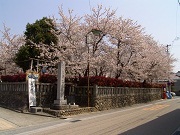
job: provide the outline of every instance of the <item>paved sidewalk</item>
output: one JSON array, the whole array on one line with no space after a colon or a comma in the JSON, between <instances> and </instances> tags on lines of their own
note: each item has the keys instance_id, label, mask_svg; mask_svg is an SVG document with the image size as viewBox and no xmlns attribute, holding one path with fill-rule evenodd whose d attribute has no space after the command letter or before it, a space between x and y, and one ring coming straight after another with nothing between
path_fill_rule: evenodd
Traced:
<instances>
[{"instance_id":1,"label":"paved sidewalk","mask_svg":"<svg viewBox=\"0 0 180 135\"><path fill-rule=\"evenodd\" d=\"M17 112L7 109L0 107L0 133L6 130L17 129L17 128L35 126L41 125L41 126L45 124L45 123L49 123L50 124L55 122L56 123L63 122L63 120L58 117L57 119L56 117L48 114L44 113L41 112L36 114L30 113L23 113ZM86 113L81 116L93 114L91 113ZM82 115L76 115L78 116L73 116L75 119L75 117L79 117ZM114 111L113 109L109 111ZM103 112L98 112L101 113L105 113ZM97 111L96 114L98 114ZM157 102L156 100L155 102ZM135 104L134 106L136 106Z\"/></svg>"},{"instance_id":2,"label":"paved sidewalk","mask_svg":"<svg viewBox=\"0 0 180 135\"><path fill-rule=\"evenodd\" d=\"M53 122L61 120L58 118L54 118L56 117L52 116L42 113L35 114L29 113L22 113L14 111L0 107L0 135L2 131L11 129L15 129L21 127L25 127L39 125L49 122Z\"/></svg>"},{"instance_id":3,"label":"paved sidewalk","mask_svg":"<svg viewBox=\"0 0 180 135\"><path fill-rule=\"evenodd\" d=\"M17 127L17 126L10 122L2 118L0 118L0 131L3 130L5 130Z\"/></svg>"},{"instance_id":4,"label":"paved sidewalk","mask_svg":"<svg viewBox=\"0 0 180 135\"><path fill-rule=\"evenodd\" d=\"M155 103L162 102L166 102L170 100L160 100L158 101L154 101L149 103L143 104L135 104L135 105L122 108L112 109L104 111L95 112L82 114L80 115L69 116L64 119L64 120L57 117L52 116L42 113L37 114L25 113L21 113L9 110L10 109L1 108L0 106L0 135L22 135L24 133L30 132L36 130L46 129L48 127L52 127L60 125L67 124L68 122L73 123L71 122L75 122L78 120L85 120L98 117L100 115L106 116L108 113L113 113L119 110L123 111L129 108L138 107L143 105L147 106L151 105Z\"/></svg>"}]
</instances>

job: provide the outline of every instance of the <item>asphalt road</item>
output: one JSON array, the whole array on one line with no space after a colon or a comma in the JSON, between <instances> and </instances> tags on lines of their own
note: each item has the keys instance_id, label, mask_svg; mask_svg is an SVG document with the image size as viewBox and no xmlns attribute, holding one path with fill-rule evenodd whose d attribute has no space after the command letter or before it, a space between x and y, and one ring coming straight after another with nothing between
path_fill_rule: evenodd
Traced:
<instances>
[{"instance_id":1,"label":"asphalt road","mask_svg":"<svg viewBox=\"0 0 180 135\"><path fill-rule=\"evenodd\" d=\"M74 116L69 117L66 119L52 122L48 124L44 125L35 126L30 128L26 127L26 130L21 130L17 128L6 132L1 133L8 134L12 133L20 135L122 135L174 135L178 135L180 132L178 129L180 126L180 97L172 99L159 101L146 104L135 105L135 106L125 108L115 109L99 112L93 113Z\"/></svg>"}]
</instances>

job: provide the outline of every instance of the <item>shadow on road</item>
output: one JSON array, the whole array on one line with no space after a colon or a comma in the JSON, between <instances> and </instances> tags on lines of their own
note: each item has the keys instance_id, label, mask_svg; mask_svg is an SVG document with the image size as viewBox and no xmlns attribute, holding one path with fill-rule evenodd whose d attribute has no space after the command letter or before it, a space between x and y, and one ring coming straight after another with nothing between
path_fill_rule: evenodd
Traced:
<instances>
[{"instance_id":1,"label":"shadow on road","mask_svg":"<svg viewBox=\"0 0 180 135\"><path fill-rule=\"evenodd\" d=\"M172 135L176 129L180 127L180 109L176 109L178 110L175 110L162 116L158 117L155 119L147 123L132 129L123 133L119 134L120 135ZM178 135L180 135L180 134L177 134ZM175 134L173 134L175 135L177 135Z\"/></svg>"}]
</instances>

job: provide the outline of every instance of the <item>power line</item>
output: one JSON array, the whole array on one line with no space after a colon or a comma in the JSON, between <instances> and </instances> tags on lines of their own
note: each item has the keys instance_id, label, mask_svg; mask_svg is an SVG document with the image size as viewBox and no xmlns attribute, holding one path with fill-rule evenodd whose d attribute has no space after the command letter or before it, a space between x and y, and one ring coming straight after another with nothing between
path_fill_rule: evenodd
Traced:
<instances>
[{"instance_id":1,"label":"power line","mask_svg":"<svg viewBox=\"0 0 180 135\"><path fill-rule=\"evenodd\" d=\"M92 9L91 5L90 0L89 1L89 6L91 14L92 16Z\"/></svg>"},{"instance_id":2,"label":"power line","mask_svg":"<svg viewBox=\"0 0 180 135\"><path fill-rule=\"evenodd\" d=\"M173 42L180 39L177 35L178 35L178 11L180 4L180 0L178 0L178 4L176 10L176 18L175 31L175 37L173 41L172 40L172 45L175 43Z\"/></svg>"},{"instance_id":3,"label":"power line","mask_svg":"<svg viewBox=\"0 0 180 135\"><path fill-rule=\"evenodd\" d=\"M178 27L177 29L178 18L177 20L178 16L177 18L178 14L178 7L180 4L179 2L180 0L178 0L179 5L177 5L176 12L176 38L177 36L177 31Z\"/></svg>"}]
</instances>

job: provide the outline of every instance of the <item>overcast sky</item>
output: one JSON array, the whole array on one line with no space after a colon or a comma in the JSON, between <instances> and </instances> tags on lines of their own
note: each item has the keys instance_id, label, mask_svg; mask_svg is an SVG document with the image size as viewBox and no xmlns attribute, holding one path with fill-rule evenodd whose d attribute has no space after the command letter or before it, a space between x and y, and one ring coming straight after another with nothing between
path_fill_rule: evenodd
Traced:
<instances>
[{"instance_id":1,"label":"overcast sky","mask_svg":"<svg viewBox=\"0 0 180 135\"><path fill-rule=\"evenodd\" d=\"M3 30L3 22L7 27L11 28L11 32L14 34L23 34L27 23L34 23L37 19L41 19L46 16L54 16L58 18L58 6L62 5L65 12L69 9L73 9L75 14L80 15L89 14L91 13L90 9L100 4L104 7L110 8L116 11L116 16L118 17L122 16L125 18L129 18L135 21L144 27L147 34L151 34L154 39L160 43L165 45L171 44L169 50L172 55L179 60L175 64L174 72L180 71L180 40L173 41L176 37L180 37L180 5L178 4L178 0L0 0L0 30ZM2 36L0 33L0 38Z\"/></svg>"}]
</instances>

